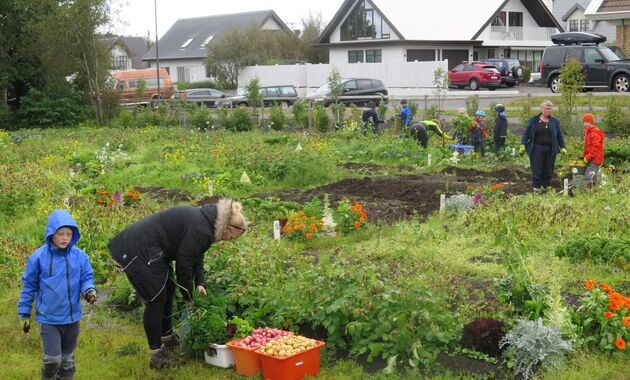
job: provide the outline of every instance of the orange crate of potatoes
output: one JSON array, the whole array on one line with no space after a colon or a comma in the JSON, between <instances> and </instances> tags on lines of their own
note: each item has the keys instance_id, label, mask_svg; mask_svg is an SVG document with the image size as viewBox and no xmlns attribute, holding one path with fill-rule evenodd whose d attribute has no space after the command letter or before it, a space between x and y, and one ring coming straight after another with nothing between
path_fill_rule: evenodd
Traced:
<instances>
[{"instance_id":1,"label":"orange crate of potatoes","mask_svg":"<svg viewBox=\"0 0 630 380\"><path fill-rule=\"evenodd\" d=\"M288 336L272 341L255 352L260 356L264 380L302 380L306 375L313 376L317 375L320 369L320 350L325 344L324 342L310 339L299 336Z\"/></svg>"}]
</instances>

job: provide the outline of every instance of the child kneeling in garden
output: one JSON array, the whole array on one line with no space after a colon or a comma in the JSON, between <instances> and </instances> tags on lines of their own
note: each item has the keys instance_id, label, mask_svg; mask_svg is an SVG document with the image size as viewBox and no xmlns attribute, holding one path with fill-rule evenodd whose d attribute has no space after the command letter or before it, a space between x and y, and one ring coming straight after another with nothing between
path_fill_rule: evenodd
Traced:
<instances>
[{"instance_id":1,"label":"child kneeling in garden","mask_svg":"<svg viewBox=\"0 0 630 380\"><path fill-rule=\"evenodd\" d=\"M22 329L26 334L30 329L30 319L33 300L35 300L36 319L40 324L40 333L43 345L44 353L41 369L41 380L73 380L75 370L74 361L74 353L79 333L79 322L82 316L81 295L90 303L94 303L96 299L96 291L93 279L93 271L87 254L76 246L80 233L76 222L68 212L63 210L55 210L49 216L46 231L46 242L32 253L28 260L22 277L23 286L18 304L18 313Z\"/></svg>"}]
</instances>

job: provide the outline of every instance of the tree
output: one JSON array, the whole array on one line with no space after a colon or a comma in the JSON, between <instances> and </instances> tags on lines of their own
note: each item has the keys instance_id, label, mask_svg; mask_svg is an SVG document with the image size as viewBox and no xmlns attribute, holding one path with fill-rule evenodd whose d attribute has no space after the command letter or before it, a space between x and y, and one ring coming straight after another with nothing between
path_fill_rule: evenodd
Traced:
<instances>
[{"instance_id":1,"label":"tree","mask_svg":"<svg viewBox=\"0 0 630 380\"><path fill-rule=\"evenodd\" d=\"M561 83L559 89L562 95L561 112L561 117L572 124L573 120L572 118L575 108L578 94L582 89L584 85L584 74L582 65L578 60L571 58L561 67L559 78Z\"/></svg>"},{"instance_id":2,"label":"tree","mask_svg":"<svg viewBox=\"0 0 630 380\"><path fill-rule=\"evenodd\" d=\"M212 43L209 47L206 62L210 75L221 85L230 88L236 88L239 71L244 67L250 65L258 65L282 63L292 63L300 61L300 42L294 34L280 31L261 30L258 26L252 25L247 31L233 30L228 32L218 41Z\"/></svg>"},{"instance_id":3,"label":"tree","mask_svg":"<svg viewBox=\"0 0 630 380\"><path fill-rule=\"evenodd\" d=\"M343 93L343 89L341 81L341 77L340 73L337 69L333 67L328 77L328 82L330 86L332 105L333 111L335 115L335 121L337 125L340 124L341 119L340 110L343 107L339 107L339 98Z\"/></svg>"},{"instance_id":4,"label":"tree","mask_svg":"<svg viewBox=\"0 0 630 380\"><path fill-rule=\"evenodd\" d=\"M312 47L312 45L317 42L325 26L320 12L316 14L310 13L307 17L302 19L302 32L300 38L302 59L310 63L328 63L329 60L328 49Z\"/></svg>"}]
</instances>

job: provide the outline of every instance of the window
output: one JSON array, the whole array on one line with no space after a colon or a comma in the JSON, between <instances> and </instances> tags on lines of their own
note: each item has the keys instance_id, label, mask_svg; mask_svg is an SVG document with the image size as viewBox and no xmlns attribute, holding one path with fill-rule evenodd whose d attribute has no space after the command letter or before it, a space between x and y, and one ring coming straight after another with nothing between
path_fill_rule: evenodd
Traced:
<instances>
[{"instance_id":1,"label":"window","mask_svg":"<svg viewBox=\"0 0 630 380\"><path fill-rule=\"evenodd\" d=\"M356 80L351 80L344 83L343 88L348 91L353 91L357 89L357 84Z\"/></svg>"},{"instance_id":2,"label":"window","mask_svg":"<svg viewBox=\"0 0 630 380\"><path fill-rule=\"evenodd\" d=\"M579 61L579 62L583 62L583 49L578 47L575 48L569 49L568 48L567 54L565 60L565 62L569 60L570 59L575 59Z\"/></svg>"},{"instance_id":3,"label":"window","mask_svg":"<svg viewBox=\"0 0 630 380\"><path fill-rule=\"evenodd\" d=\"M280 92L282 96L297 96L297 94L295 88L290 86L280 87Z\"/></svg>"},{"instance_id":4,"label":"window","mask_svg":"<svg viewBox=\"0 0 630 380\"><path fill-rule=\"evenodd\" d=\"M574 32L578 31L579 25L578 20L570 20L569 23L569 30L570 32Z\"/></svg>"},{"instance_id":5,"label":"window","mask_svg":"<svg viewBox=\"0 0 630 380\"><path fill-rule=\"evenodd\" d=\"M495 16L492 22L491 26L505 26L506 24L506 13L505 11L501 11Z\"/></svg>"},{"instance_id":6,"label":"window","mask_svg":"<svg viewBox=\"0 0 630 380\"><path fill-rule=\"evenodd\" d=\"M372 88L372 84L370 80L368 79L359 79L358 82L358 88L362 90L368 89Z\"/></svg>"},{"instance_id":7,"label":"window","mask_svg":"<svg viewBox=\"0 0 630 380\"><path fill-rule=\"evenodd\" d=\"M493 49L488 49L487 53L487 57L490 58L495 58L495 50Z\"/></svg>"},{"instance_id":8,"label":"window","mask_svg":"<svg viewBox=\"0 0 630 380\"><path fill-rule=\"evenodd\" d=\"M112 57L112 70L124 70L128 68L128 57L126 56L115 56L117 57Z\"/></svg>"},{"instance_id":9,"label":"window","mask_svg":"<svg viewBox=\"0 0 630 380\"><path fill-rule=\"evenodd\" d=\"M597 63L595 59L599 59L601 60L602 58L597 49L593 48L586 48L584 54L585 54L584 63L587 64L593 64Z\"/></svg>"},{"instance_id":10,"label":"window","mask_svg":"<svg viewBox=\"0 0 630 380\"><path fill-rule=\"evenodd\" d=\"M182 49L184 49L188 47L193 40L195 38L190 38L184 42L180 47Z\"/></svg>"},{"instance_id":11,"label":"window","mask_svg":"<svg viewBox=\"0 0 630 380\"><path fill-rule=\"evenodd\" d=\"M580 31L588 31L589 29L589 20L585 19L580 19L582 20L579 20L580 27Z\"/></svg>"},{"instance_id":12,"label":"window","mask_svg":"<svg viewBox=\"0 0 630 380\"><path fill-rule=\"evenodd\" d=\"M435 49L408 49L406 56L407 62L420 61L435 61Z\"/></svg>"},{"instance_id":13,"label":"window","mask_svg":"<svg viewBox=\"0 0 630 380\"><path fill-rule=\"evenodd\" d=\"M364 0L358 2L354 9L350 13L346 19L342 24L340 28L341 32L341 41L364 39L390 39L390 31L389 27L382 17L372 6L368 1Z\"/></svg>"},{"instance_id":14,"label":"window","mask_svg":"<svg viewBox=\"0 0 630 380\"><path fill-rule=\"evenodd\" d=\"M348 52L348 63L360 63L364 62L363 51L364 50L351 50L349 51Z\"/></svg>"},{"instance_id":15,"label":"window","mask_svg":"<svg viewBox=\"0 0 630 380\"><path fill-rule=\"evenodd\" d=\"M214 37L214 35L209 35L204 41L201 46L201 48L203 48L207 47L208 43L212 41Z\"/></svg>"},{"instance_id":16,"label":"window","mask_svg":"<svg viewBox=\"0 0 630 380\"><path fill-rule=\"evenodd\" d=\"M373 50L366 50L365 52L366 58L366 62L369 63L378 63L382 62L382 50L380 49L377 49Z\"/></svg>"},{"instance_id":17,"label":"window","mask_svg":"<svg viewBox=\"0 0 630 380\"><path fill-rule=\"evenodd\" d=\"M521 12L509 12L509 26L513 26L522 27L523 25L523 13Z\"/></svg>"},{"instance_id":18,"label":"window","mask_svg":"<svg viewBox=\"0 0 630 380\"><path fill-rule=\"evenodd\" d=\"M190 74L190 68L188 67L184 67L178 66L177 69L177 78L178 82L184 82L188 83L191 81Z\"/></svg>"},{"instance_id":19,"label":"window","mask_svg":"<svg viewBox=\"0 0 630 380\"><path fill-rule=\"evenodd\" d=\"M266 89L267 91L267 96L272 97L279 97L279 91L277 87L270 87Z\"/></svg>"},{"instance_id":20,"label":"window","mask_svg":"<svg viewBox=\"0 0 630 380\"><path fill-rule=\"evenodd\" d=\"M503 57L506 58L511 58L511 49L507 48L509 49L504 49L503 53Z\"/></svg>"}]
</instances>

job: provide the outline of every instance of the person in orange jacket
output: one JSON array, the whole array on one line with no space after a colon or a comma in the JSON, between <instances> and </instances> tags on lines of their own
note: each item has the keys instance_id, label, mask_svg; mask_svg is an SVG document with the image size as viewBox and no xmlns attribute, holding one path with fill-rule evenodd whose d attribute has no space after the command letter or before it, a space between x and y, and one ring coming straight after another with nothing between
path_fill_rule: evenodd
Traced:
<instances>
[{"instance_id":1,"label":"person in orange jacket","mask_svg":"<svg viewBox=\"0 0 630 380\"><path fill-rule=\"evenodd\" d=\"M588 188L592 188L593 183L596 179L599 169L604 161L604 144L605 134L603 131L596 127L594 115L591 113L587 113L583 115L584 135L584 140L583 159L586 165L584 177L584 182Z\"/></svg>"}]
</instances>

